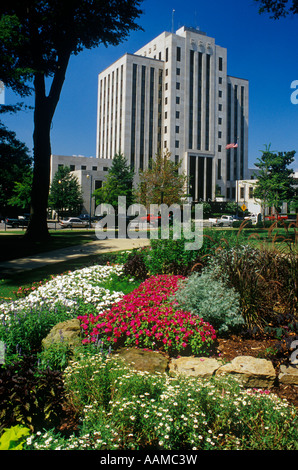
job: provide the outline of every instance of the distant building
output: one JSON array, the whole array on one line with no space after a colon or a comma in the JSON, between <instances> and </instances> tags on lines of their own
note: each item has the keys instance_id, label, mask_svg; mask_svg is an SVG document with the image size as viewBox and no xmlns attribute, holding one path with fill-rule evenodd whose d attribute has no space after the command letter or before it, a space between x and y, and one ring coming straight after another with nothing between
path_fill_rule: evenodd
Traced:
<instances>
[{"instance_id":1,"label":"distant building","mask_svg":"<svg viewBox=\"0 0 298 470\"><path fill-rule=\"evenodd\" d=\"M183 27L175 33L164 32L133 54L126 54L98 75L97 129L96 136L96 158L52 155L51 181L59 165L68 165L77 176L84 193L84 212L90 213L90 192L101 185L116 153L122 153L135 172L135 182L137 182L139 170L147 168L157 153L169 151L173 161L182 162L181 170L189 176L189 187L185 188L193 202L213 200L220 195L227 201L237 199L236 189L237 181L249 179L252 171L248 169L249 84L247 80L227 75L227 50L215 44L215 40L198 29ZM92 189L89 184L92 174ZM92 201L92 213L94 210L94 201Z\"/></svg>"},{"instance_id":2,"label":"distant building","mask_svg":"<svg viewBox=\"0 0 298 470\"><path fill-rule=\"evenodd\" d=\"M139 170L148 167L150 159L159 152L170 151L173 161L182 161L182 170L191 178L188 190L194 201L214 199L216 188L228 200L236 200L236 181L248 178L248 111L249 93L248 80L227 76L227 50L215 44L215 40L197 29L183 27L175 33L164 32L133 54L126 54L98 75L97 158L109 160L119 151L124 154L137 175ZM238 144L235 148L226 149L226 144Z\"/></svg>"},{"instance_id":3,"label":"distant building","mask_svg":"<svg viewBox=\"0 0 298 470\"><path fill-rule=\"evenodd\" d=\"M79 156L75 156L51 155L51 166L50 181L52 182L54 176L60 166L68 166L73 173L77 177L78 181L81 186L83 195L83 204L82 213L90 214L90 196L94 191L102 186L103 181L105 181L108 171L112 161L89 157ZM91 214L94 215L95 211L95 205L94 198L91 197ZM72 214L75 216L80 214Z\"/></svg>"},{"instance_id":4,"label":"distant building","mask_svg":"<svg viewBox=\"0 0 298 470\"><path fill-rule=\"evenodd\" d=\"M244 204L249 212L253 214L257 214L262 213L262 208L261 201L254 198L254 189L256 182L257 184L257 179L249 179L245 180L237 181L236 188L237 186L236 201L241 207ZM285 214L290 212L289 204L283 202L281 209L281 213ZM298 189L298 172L295 172L293 176L294 178L294 187ZM266 208L265 214L270 214L270 208Z\"/></svg>"}]
</instances>

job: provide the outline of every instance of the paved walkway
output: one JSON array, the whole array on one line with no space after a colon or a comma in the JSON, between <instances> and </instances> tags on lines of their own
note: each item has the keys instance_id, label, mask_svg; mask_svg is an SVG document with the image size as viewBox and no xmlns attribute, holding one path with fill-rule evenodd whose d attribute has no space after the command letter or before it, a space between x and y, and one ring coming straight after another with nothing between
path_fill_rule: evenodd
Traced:
<instances>
[{"instance_id":1,"label":"paved walkway","mask_svg":"<svg viewBox=\"0 0 298 470\"><path fill-rule=\"evenodd\" d=\"M150 243L150 238L146 239L112 239L98 240L82 245L74 246L43 253L25 258L21 258L4 262L0 262L0 277L11 274L39 268L49 264L53 264L81 257L94 255L106 252L112 252L132 249L144 246L148 246Z\"/></svg>"}]
</instances>

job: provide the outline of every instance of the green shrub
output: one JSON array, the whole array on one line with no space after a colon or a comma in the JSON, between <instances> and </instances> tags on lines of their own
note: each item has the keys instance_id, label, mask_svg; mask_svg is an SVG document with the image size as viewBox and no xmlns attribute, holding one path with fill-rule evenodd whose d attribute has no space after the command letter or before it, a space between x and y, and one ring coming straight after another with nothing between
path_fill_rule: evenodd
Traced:
<instances>
[{"instance_id":1,"label":"green shrub","mask_svg":"<svg viewBox=\"0 0 298 470\"><path fill-rule=\"evenodd\" d=\"M214 255L218 249L235 246L239 245L245 238L243 232L226 231L204 228L203 233L203 240L202 247L197 250L189 250L185 249L186 243L193 242L182 235L180 239L173 239L171 230L169 239L150 239L150 250L146 250L146 256L144 256L144 260L147 270L150 275L159 274L176 274L187 275L193 270L194 266L199 270L207 264L207 258Z\"/></svg>"},{"instance_id":2,"label":"green shrub","mask_svg":"<svg viewBox=\"0 0 298 470\"><path fill-rule=\"evenodd\" d=\"M220 277L216 269L208 267L203 269L202 274L194 273L186 280L182 282L180 288L176 293L174 297L180 308L193 313L212 325L217 330L219 335L238 330L244 323L240 309L240 297L234 288L228 287L227 283Z\"/></svg>"},{"instance_id":3,"label":"green shrub","mask_svg":"<svg viewBox=\"0 0 298 470\"><path fill-rule=\"evenodd\" d=\"M237 220L232 223L232 227L235 228L240 228L241 226L245 228L251 228L253 225L251 220Z\"/></svg>"},{"instance_id":4,"label":"green shrub","mask_svg":"<svg viewBox=\"0 0 298 470\"><path fill-rule=\"evenodd\" d=\"M0 324L0 340L5 343L6 360L8 361L15 355L29 355L37 352L41 350L41 343L43 339L57 323L73 318L73 314L68 309L61 306L53 310L48 310L39 306L32 308L24 307L24 310L9 314L4 318Z\"/></svg>"},{"instance_id":5,"label":"green shrub","mask_svg":"<svg viewBox=\"0 0 298 470\"><path fill-rule=\"evenodd\" d=\"M48 368L53 370L57 370L62 371L67 367L69 361L73 354L71 346L66 342L58 342L50 345L45 349L37 354L38 362L39 369L44 370Z\"/></svg>"}]
</instances>

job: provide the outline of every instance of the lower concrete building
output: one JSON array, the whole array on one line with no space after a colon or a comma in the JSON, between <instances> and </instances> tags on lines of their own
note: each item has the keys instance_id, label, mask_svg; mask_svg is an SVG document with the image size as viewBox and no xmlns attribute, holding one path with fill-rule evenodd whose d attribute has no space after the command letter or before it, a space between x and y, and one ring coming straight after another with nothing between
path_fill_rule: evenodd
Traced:
<instances>
[{"instance_id":1,"label":"lower concrete building","mask_svg":"<svg viewBox=\"0 0 298 470\"><path fill-rule=\"evenodd\" d=\"M252 214L262 214L262 202L254 197L254 189L257 182L257 178L252 178L245 180L240 180L236 182L236 189L237 187L236 196L236 201L240 207L243 205L245 205L248 211ZM291 212L295 213L295 211L291 210L290 204L286 203L283 203L281 209L281 214L286 214ZM298 172L295 172L293 176L294 178L294 186L297 190L298 186ZM271 213L271 209L268 206L265 210L265 214L268 215Z\"/></svg>"},{"instance_id":2,"label":"lower concrete building","mask_svg":"<svg viewBox=\"0 0 298 470\"><path fill-rule=\"evenodd\" d=\"M79 156L51 155L51 165L50 182L52 182L55 174L60 166L69 167L71 171L77 178L82 190L83 198L83 204L82 213L94 215L95 213L95 202L92 195L95 190L101 187L106 178L110 166L113 160L108 161L108 160L90 157ZM73 214L74 217L80 214Z\"/></svg>"}]
</instances>

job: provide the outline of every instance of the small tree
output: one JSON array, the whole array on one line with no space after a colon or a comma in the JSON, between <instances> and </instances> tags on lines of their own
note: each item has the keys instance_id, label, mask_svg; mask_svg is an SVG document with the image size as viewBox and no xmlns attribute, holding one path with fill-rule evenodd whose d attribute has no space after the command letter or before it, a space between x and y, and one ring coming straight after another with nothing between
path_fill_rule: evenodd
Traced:
<instances>
[{"instance_id":1,"label":"small tree","mask_svg":"<svg viewBox=\"0 0 298 470\"><path fill-rule=\"evenodd\" d=\"M95 198L96 205L103 203L111 204L115 209L118 204L118 196L126 196L126 202L128 206L132 204L134 200L133 187L134 172L129 167L126 158L120 152L114 156L112 164L108 172L107 178L101 187L94 191L93 195Z\"/></svg>"},{"instance_id":2,"label":"small tree","mask_svg":"<svg viewBox=\"0 0 298 470\"><path fill-rule=\"evenodd\" d=\"M293 170L289 168L289 165L294 162L295 151L274 153L270 151L270 146L263 152L262 156L255 165L259 169L259 173L257 176L257 180L254 191L254 197L262 201L263 209L263 217L265 214L265 207L273 207L277 215L281 210L281 204L284 202L290 202L294 196L294 187Z\"/></svg>"},{"instance_id":3,"label":"small tree","mask_svg":"<svg viewBox=\"0 0 298 470\"><path fill-rule=\"evenodd\" d=\"M58 217L64 215L69 214L71 215L76 214L81 211L83 200L82 191L79 183L76 176L72 175L69 167L59 167L57 172L55 173L52 184L50 190L49 199L49 203L50 207L54 209L58 213Z\"/></svg>"},{"instance_id":4,"label":"small tree","mask_svg":"<svg viewBox=\"0 0 298 470\"><path fill-rule=\"evenodd\" d=\"M32 186L33 174L32 168L30 168L26 171L25 171L22 177L22 181L16 181L14 185L12 197L8 201L11 206L15 206L29 212L30 208L31 196L31 190Z\"/></svg>"},{"instance_id":5,"label":"small tree","mask_svg":"<svg viewBox=\"0 0 298 470\"><path fill-rule=\"evenodd\" d=\"M187 180L187 176L181 173L180 170L182 162L176 163L170 160L171 153L167 152L165 155L157 154L155 159L153 159L150 168L140 172L140 179L137 190L137 197L139 202L147 207L151 204L166 204L169 206L173 204L181 204L183 196L185 195L185 188Z\"/></svg>"}]
</instances>

